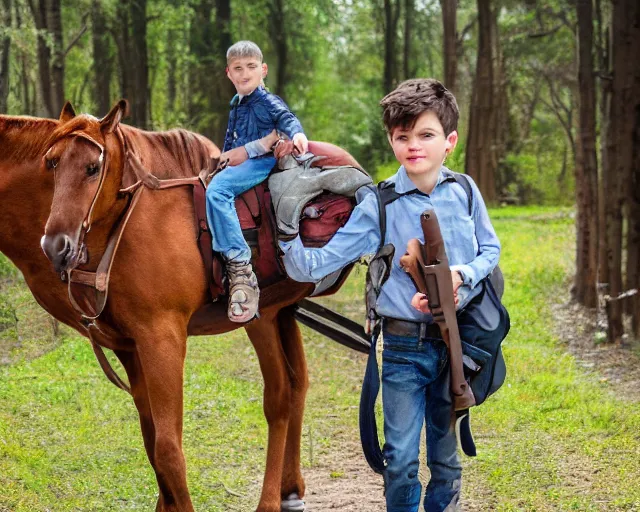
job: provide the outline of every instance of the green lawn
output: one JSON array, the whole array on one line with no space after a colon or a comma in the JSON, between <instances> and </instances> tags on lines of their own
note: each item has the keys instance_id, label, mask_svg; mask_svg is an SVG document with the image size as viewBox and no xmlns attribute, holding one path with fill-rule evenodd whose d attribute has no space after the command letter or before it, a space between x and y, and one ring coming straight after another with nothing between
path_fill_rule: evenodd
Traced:
<instances>
[{"instance_id":1,"label":"green lawn","mask_svg":"<svg viewBox=\"0 0 640 512\"><path fill-rule=\"evenodd\" d=\"M569 211L555 208L507 208L490 211L503 245L501 264L506 280L505 302L511 313L512 330L504 345L509 374L505 386L472 416L479 452L477 459L464 458L466 491L475 490L485 498L486 510L514 511L599 510L640 510L640 406L616 399L599 377L580 370L554 337L549 304L567 284L574 254L574 225ZM129 397L106 381L87 342L67 330L55 341L47 320L12 277L0 282L0 355L5 364L0 367L0 511L152 510L157 486L143 450L135 409ZM242 330L223 336L190 339L185 382L185 446L191 492L197 511L249 510L256 505L262 477L266 429L261 403L262 384L255 355ZM306 468L324 454L343 456L335 440L345 435L357 436L357 408L365 358L304 328L311 380L302 451ZM362 320L362 271L355 272L338 296L325 300L356 319ZM0 258L0 278L6 275L6 263ZM17 326L11 323L7 310L18 315Z\"/></svg>"}]
</instances>

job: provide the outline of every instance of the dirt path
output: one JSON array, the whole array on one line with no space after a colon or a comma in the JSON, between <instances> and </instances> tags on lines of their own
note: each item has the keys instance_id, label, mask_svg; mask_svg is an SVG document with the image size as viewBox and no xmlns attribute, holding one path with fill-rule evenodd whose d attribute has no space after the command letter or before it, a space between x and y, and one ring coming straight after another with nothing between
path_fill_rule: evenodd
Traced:
<instances>
[{"instance_id":1,"label":"dirt path","mask_svg":"<svg viewBox=\"0 0 640 512\"><path fill-rule=\"evenodd\" d=\"M334 441L331 451L310 468L304 470L307 487L306 503L308 512L321 512L331 510L338 510L346 512L385 512L382 477L370 470L362 453L358 432L342 432ZM552 310L556 321L556 335L586 372L597 372L602 382L606 382L616 394L632 401L640 400L640 357L628 347L617 347L604 344L593 345L598 331L593 311L565 302L553 306ZM483 476L474 464L474 460L463 456L463 490L461 504L464 512L479 512L493 509L498 505L497 500L489 488L483 485ZM588 487L591 468L584 465L585 461L568 458L564 462L570 466L565 473L565 486L574 484ZM424 485L428 478L428 470L421 466L420 478ZM425 460L421 454L421 464Z\"/></svg>"}]
</instances>

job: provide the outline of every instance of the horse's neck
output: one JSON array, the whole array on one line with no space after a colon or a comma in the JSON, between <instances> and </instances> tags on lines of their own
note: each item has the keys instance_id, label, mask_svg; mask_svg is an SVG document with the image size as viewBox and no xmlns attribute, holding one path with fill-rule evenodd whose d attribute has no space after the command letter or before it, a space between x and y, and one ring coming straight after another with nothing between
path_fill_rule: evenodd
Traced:
<instances>
[{"instance_id":1,"label":"horse's neck","mask_svg":"<svg viewBox=\"0 0 640 512\"><path fill-rule=\"evenodd\" d=\"M2 150L0 154L0 163L21 163L27 160L38 158L46 151L50 136L53 131L58 124L56 120L23 116L10 116L0 115L0 146ZM7 173L7 168L2 170Z\"/></svg>"},{"instance_id":2,"label":"horse's neck","mask_svg":"<svg viewBox=\"0 0 640 512\"><path fill-rule=\"evenodd\" d=\"M209 165L208 149L202 139L197 134L183 130L174 130L162 132L149 132L123 125L122 130L130 150L136 153L153 174L162 179L188 177L197 175L201 170Z\"/></svg>"}]
</instances>

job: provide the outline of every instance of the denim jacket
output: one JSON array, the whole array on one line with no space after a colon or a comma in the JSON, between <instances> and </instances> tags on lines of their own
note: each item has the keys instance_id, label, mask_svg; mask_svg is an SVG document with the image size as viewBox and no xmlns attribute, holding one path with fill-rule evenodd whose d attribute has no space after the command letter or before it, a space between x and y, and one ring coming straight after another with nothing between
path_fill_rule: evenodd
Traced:
<instances>
[{"instance_id":1,"label":"denim jacket","mask_svg":"<svg viewBox=\"0 0 640 512\"><path fill-rule=\"evenodd\" d=\"M268 92L263 87L259 87L249 95L245 96L240 100L236 94L230 103L231 109L224 143L223 152L239 147L268 135L274 128L286 134L291 140L296 133L304 133L300 122L280 97ZM250 158L257 156L250 145L246 147Z\"/></svg>"}]
</instances>

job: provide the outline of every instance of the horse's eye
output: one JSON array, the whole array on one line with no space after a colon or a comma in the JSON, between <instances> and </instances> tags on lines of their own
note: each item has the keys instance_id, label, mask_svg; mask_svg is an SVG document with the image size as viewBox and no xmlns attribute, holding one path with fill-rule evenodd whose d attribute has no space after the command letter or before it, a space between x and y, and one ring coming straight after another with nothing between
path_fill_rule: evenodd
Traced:
<instances>
[{"instance_id":1,"label":"horse's eye","mask_svg":"<svg viewBox=\"0 0 640 512\"><path fill-rule=\"evenodd\" d=\"M99 172L100 168L97 164L93 163L88 165L87 164L86 172L87 176L91 177L95 175Z\"/></svg>"},{"instance_id":2,"label":"horse's eye","mask_svg":"<svg viewBox=\"0 0 640 512\"><path fill-rule=\"evenodd\" d=\"M49 170L54 170L57 166L59 162L59 159L57 158L46 159L46 168Z\"/></svg>"}]
</instances>

